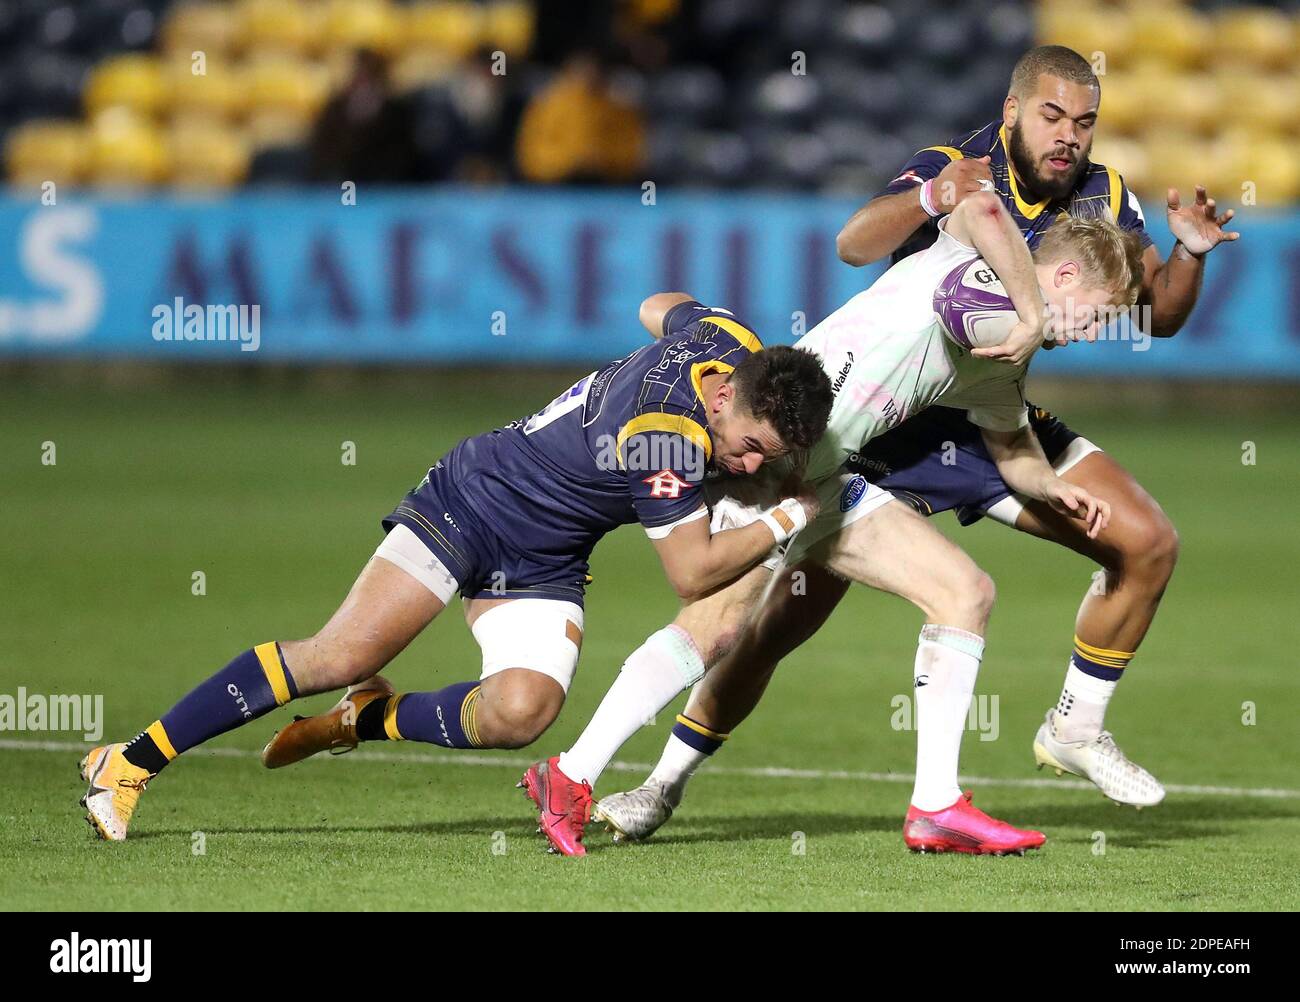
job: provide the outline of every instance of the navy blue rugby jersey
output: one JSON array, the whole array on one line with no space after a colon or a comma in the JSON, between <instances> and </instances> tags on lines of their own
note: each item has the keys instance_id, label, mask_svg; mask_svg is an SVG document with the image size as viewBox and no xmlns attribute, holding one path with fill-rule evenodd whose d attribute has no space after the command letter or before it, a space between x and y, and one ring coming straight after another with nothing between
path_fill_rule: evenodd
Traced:
<instances>
[{"instance_id":1,"label":"navy blue rugby jersey","mask_svg":"<svg viewBox=\"0 0 1300 1002\"><path fill-rule=\"evenodd\" d=\"M756 335L729 312L690 302L677 305L664 318L664 337L585 376L537 413L497 430L464 441L446 457L453 481L475 515L514 548L542 560L588 554L602 535L620 525L639 521L653 538L664 536L680 521L706 514L700 490L713 455L701 380L708 374L731 372L742 359L763 348Z\"/></svg>"},{"instance_id":2,"label":"navy blue rugby jersey","mask_svg":"<svg viewBox=\"0 0 1300 1002\"><path fill-rule=\"evenodd\" d=\"M1140 204L1116 170L1090 161L1080 173L1074 189L1066 198L1029 203L1022 196L1014 172L1011 168L1006 130L999 119L946 146L929 147L916 153L893 180L878 195L897 193L908 190L936 177L950 163L957 159L991 157L989 166L995 188L1032 249L1053 220L1062 213L1078 217L1099 215L1106 211L1123 228L1137 232L1144 248L1153 242L1147 232ZM937 219L931 219L892 256L893 263L933 244L938 234Z\"/></svg>"}]
</instances>

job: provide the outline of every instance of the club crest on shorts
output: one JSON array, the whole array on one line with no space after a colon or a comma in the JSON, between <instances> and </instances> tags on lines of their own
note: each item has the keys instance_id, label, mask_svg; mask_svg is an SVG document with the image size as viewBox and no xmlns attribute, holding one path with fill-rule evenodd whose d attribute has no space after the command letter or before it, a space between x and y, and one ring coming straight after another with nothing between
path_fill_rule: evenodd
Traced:
<instances>
[{"instance_id":1,"label":"club crest on shorts","mask_svg":"<svg viewBox=\"0 0 1300 1002\"><path fill-rule=\"evenodd\" d=\"M671 469L666 468L651 476L646 478L642 481L651 486L651 496L655 498L664 498L675 499L679 497L683 489L689 489L692 485L678 477Z\"/></svg>"},{"instance_id":2,"label":"club crest on shorts","mask_svg":"<svg viewBox=\"0 0 1300 1002\"><path fill-rule=\"evenodd\" d=\"M847 512L857 505L866 492L867 482L864 476L857 475L845 485L841 493L840 506L841 512Z\"/></svg>"}]
</instances>

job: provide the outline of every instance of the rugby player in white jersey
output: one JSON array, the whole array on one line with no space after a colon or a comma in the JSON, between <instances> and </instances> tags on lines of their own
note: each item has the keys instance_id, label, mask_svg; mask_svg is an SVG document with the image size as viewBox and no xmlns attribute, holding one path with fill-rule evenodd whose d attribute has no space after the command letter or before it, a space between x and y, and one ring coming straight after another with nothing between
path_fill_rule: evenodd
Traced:
<instances>
[{"instance_id":1,"label":"rugby player in white jersey","mask_svg":"<svg viewBox=\"0 0 1300 1002\"><path fill-rule=\"evenodd\" d=\"M1106 218L1060 218L1032 253L1000 199L990 192L968 196L944 221L934 246L899 263L802 338L798 345L818 354L836 392L827 431L800 471L818 493L822 513L792 541L785 564L810 561L844 578L907 598L925 614L914 666L918 741L916 780L903 832L912 849L1004 854L1041 846L1043 833L1015 828L978 811L956 783L959 751L994 595L992 582L966 554L908 507L841 465L868 441L936 402L969 410L1009 487L1085 523L1090 537L1102 531L1110 514L1106 502L1056 476L1029 427L1022 385L1030 356L1045 339L1092 339L1107 310L1125 309L1135 302L1142 276L1140 243ZM586 730L569 751L530 768L522 785L538 804L542 830L557 851L569 854L579 843L591 807L585 798L622 742L725 655L761 605L776 559L726 588L684 607L672 626L653 635L629 658ZM945 336L934 296L944 280L979 257L993 271L1015 323L1000 346L967 350ZM742 497L723 497L713 508L714 529L744 524L763 510ZM642 305L642 320L653 333L668 314L691 297L673 292L652 297Z\"/></svg>"}]
</instances>

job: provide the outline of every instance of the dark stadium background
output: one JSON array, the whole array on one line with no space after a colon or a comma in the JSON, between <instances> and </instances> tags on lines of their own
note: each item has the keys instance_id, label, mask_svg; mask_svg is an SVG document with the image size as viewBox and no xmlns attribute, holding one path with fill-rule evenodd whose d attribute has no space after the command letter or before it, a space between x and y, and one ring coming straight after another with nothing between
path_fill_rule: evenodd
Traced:
<instances>
[{"instance_id":1,"label":"dark stadium background","mask_svg":"<svg viewBox=\"0 0 1300 1002\"><path fill-rule=\"evenodd\" d=\"M1118 456L1160 500L1181 532L1183 552L1171 591L1111 716L1124 745L1182 793L1138 817L1072 786L984 786L983 806L1051 829L1055 852L1016 868L913 867L895 843L905 787L879 778L911 771L912 736L889 729L891 695L906 691L917 617L897 601L857 593L778 676L770 694L656 844L590 858L583 891L605 907L1296 908L1295 606L1300 546L1293 501L1300 461L1300 3L1051 1L978 3L727 0L400 2L394 0L0 0L0 130L7 186L0 204L0 689L104 694L107 735L132 734L239 648L316 629L378 542L379 519L456 439L537 410L579 374L642 343L635 308L645 294L676 287L745 312L769 343L788 342L878 274L837 262L834 233L915 152L997 118L1015 57L1037 42L1064 42L1105 66L1096 159L1117 168L1140 197L1158 247L1168 253L1163 192L1205 182L1244 238L1211 254L1198 313L1172 342L1079 344L1036 359L1030 397ZM96 858L75 803L76 734L1 734L0 753L20 787L0 826L0 897L19 908L331 907L335 862L386 860L352 907L574 907L569 877L541 855L513 790L519 755L452 757L409 748L261 776L252 758L275 719L227 736L149 791L127 851ZM994 526L940 521L996 579L1000 595L979 691L1001 695L1001 738L966 742L965 772L1015 781L1032 776L1028 739L1056 693L1075 608L1094 567ZM564 715L533 751L555 754L580 728L628 652L672 615L675 601L638 529L622 529L596 551L582 666ZM260 345L157 339L154 309L184 303L261 306ZM477 667L469 632L448 615L395 663L398 688L435 688ZM634 764L658 754L663 720L624 750ZM209 863L191 855L193 832L208 833ZM489 840L499 831L520 851L494 857ZM791 832L807 833L808 857L790 857ZM803 779L761 774L771 766L810 770ZM1096 831L1110 834L1111 855L1094 854ZM238 892L221 875L242 867Z\"/></svg>"}]
</instances>

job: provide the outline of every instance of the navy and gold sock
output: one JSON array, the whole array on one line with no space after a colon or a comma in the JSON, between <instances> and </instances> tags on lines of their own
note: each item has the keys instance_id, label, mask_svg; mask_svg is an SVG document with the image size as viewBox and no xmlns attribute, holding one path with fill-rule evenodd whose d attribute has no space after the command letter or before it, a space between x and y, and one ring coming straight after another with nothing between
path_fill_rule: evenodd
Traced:
<instances>
[{"instance_id":1,"label":"navy and gold sock","mask_svg":"<svg viewBox=\"0 0 1300 1002\"><path fill-rule=\"evenodd\" d=\"M711 730L684 714L678 714L671 733L683 742L704 755L712 755L727 739L729 735Z\"/></svg>"},{"instance_id":2,"label":"navy and gold sock","mask_svg":"<svg viewBox=\"0 0 1300 1002\"><path fill-rule=\"evenodd\" d=\"M155 774L180 753L263 715L298 696L297 686L286 666L278 642L267 642L240 654L222 669L191 691L166 714L130 741L123 754L130 763Z\"/></svg>"},{"instance_id":3,"label":"navy and gold sock","mask_svg":"<svg viewBox=\"0 0 1300 1002\"><path fill-rule=\"evenodd\" d=\"M460 682L433 692L395 694L387 699L377 699L366 705L357 716L356 728L358 740L413 740L461 749L482 747L477 731L476 716L481 687L479 682Z\"/></svg>"}]
</instances>

